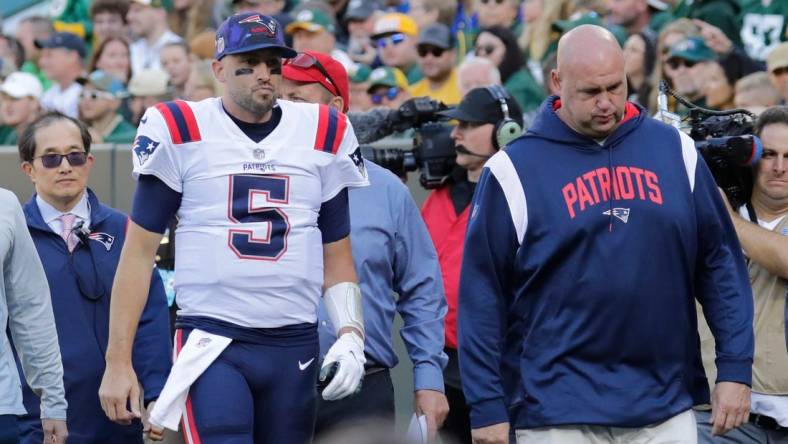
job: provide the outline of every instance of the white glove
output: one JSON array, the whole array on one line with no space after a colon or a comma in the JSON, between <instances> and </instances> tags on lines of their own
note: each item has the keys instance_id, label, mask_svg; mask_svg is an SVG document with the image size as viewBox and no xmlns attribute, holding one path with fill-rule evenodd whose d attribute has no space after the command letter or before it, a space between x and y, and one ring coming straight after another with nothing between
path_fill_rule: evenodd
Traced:
<instances>
[{"instance_id":1,"label":"white glove","mask_svg":"<svg viewBox=\"0 0 788 444\"><path fill-rule=\"evenodd\" d=\"M322 397L327 401L332 401L340 399L355 393L360 387L365 372L364 367L366 360L364 354L364 341L357 334L349 332L341 335L329 349L324 359L320 374L321 381L325 380L333 364L337 363L338 367L328 386L322 392Z\"/></svg>"}]
</instances>

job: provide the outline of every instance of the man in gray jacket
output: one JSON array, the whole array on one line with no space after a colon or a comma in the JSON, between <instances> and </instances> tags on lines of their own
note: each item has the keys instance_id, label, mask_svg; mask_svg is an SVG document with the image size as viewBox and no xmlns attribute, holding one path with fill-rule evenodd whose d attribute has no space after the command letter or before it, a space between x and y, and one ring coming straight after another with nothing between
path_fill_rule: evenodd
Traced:
<instances>
[{"instance_id":1,"label":"man in gray jacket","mask_svg":"<svg viewBox=\"0 0 788 444\"><path fill-rule=\"evenodd\" d=\"M65 443L67 434L65 393L63 383L63 372L47 280L41 263L29 233L21 207L15 195L4 189L0 189L0 333L0 409L0 444L19 442L16 415L25 414L19 378L9 339L5 332L10 330L14 346L19 356L28 384L41 399L41 416L44 433L44 443Z\"/></svg>"}]
</instances>

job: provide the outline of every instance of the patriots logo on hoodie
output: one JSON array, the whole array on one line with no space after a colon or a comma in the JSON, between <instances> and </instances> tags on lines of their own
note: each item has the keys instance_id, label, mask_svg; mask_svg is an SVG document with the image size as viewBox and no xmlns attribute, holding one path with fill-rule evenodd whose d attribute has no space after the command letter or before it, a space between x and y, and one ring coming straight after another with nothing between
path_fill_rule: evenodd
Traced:
<instances>
[{"instance_id":1,"label":"patriots logo on hoodie","mask_svg":"<svg viewBox=\"0 0 788 444\"><path fill-rule=\"evenodd\" d=\"M613 208L612 213L613 216L621 220L623 222L627 224L630 213L630 208L622 208L616 207L618 208ZM602 213L605 215L611 215L611 210L607 210Z\"/></svg>"},{"instance_id":2,"label":"patriots logo on hoodie","mask_svg":"<svg viewBox=\"0 0 788 444\"><path fill-rule=\"evenodd\" d=\"M115 237L107 233L97 232L89 234L89 238L100 243L104 246L107 251L110 251L114 243Z\"/></svg>"}]
</instances>

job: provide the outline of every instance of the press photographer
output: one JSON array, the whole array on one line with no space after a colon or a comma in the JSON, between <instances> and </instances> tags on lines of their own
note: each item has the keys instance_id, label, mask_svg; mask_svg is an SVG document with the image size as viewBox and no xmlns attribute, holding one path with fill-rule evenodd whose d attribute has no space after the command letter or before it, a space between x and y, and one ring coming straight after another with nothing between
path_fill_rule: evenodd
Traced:
<instances>
[{"instance_id":1,"label":"press photographer","mask_svg":"<svg viewBox=\"0 0 788 444\"><path fill-rule=\"evenodd\" d=\"M788 107L778 106L765 110L754 124L754 132L762 142L762 156L752 170L750 189L744 193L745 201L739 201L736 195L732 196L728 188L724 193L734 206L727 206L748 261L748 270L754 298L754 316L755 350L752 372L751 410L748 423L726 434L726 442L747 443L786 442L788 435L788 335L786 331L786 297L788 290ZM705 322L699 322L703 360L710 381L714 381L716 374L714 358L714 341ZM712 443L710 412L696 411L700 443ZM708 148L701 144L699 148L709 163ZM726 186L725 179L714 176L722 187Z\"/></svg>"}]
</instances>

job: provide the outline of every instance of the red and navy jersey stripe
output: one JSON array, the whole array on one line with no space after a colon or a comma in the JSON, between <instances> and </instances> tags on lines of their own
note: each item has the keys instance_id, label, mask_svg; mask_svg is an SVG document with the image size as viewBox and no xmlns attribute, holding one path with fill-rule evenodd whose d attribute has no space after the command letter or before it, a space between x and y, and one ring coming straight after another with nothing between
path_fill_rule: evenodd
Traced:
<instances>
[{"instance_id":1,"label":"red and navy jersey stripe","mask_svg":"<svg viewBox=\"0 0 788 444\"><path fill-rule=\"evenodd\" d=\"M165 121L174 144L179 144L191 142L196 142L201 140L201 136L194 113L190 107L183 101L177 100L168 102L159 103L155 105L156 109L160 112Z\"/></svg>"},{"instance_id":2,"label":"red and navy jersey stripe","mask_svg":"<svg viewBox=\"0 0 788 444\"><path fill-rule=\"evenodd\" d=\"M347 127L347 120L346 116L335 109L335 108L324 105L320 105L317 132L314 147L314 149L333 154L337 153Z\"/></svg>"}]
</instances>

